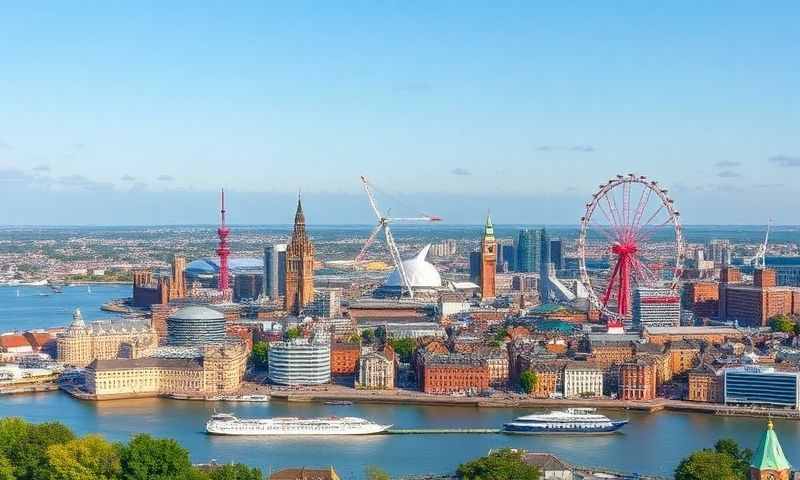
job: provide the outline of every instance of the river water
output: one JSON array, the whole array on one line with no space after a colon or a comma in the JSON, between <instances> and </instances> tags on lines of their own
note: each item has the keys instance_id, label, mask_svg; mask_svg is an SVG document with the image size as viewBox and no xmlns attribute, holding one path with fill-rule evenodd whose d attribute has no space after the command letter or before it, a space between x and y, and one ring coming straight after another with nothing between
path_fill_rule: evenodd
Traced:
<instances>
[{"instance_id":1,"label":"river water","mask_svg":"<svg viewBox=\"0 0 800 480\"><path fill-rule=\"evenodd\" d=\"M395 475L451 472L463 461L483 455L490 449L504 446L554 453L566 461L584 465L599 465L631 472L669 475L681 458L694 450L711 446L718 438L729 437L754 450L766 423L763 419L718 417L710 415L667 412L652 414L617 411L603 412L612 417L627 417L632 421L617 434L600 436L511 436L496 434L385 435L328 439L290 438L244 438L209 436L204 433L204 423L214 410L230 412L242 417L346 415L357 416L403 428L496 428L517 416L532 413L533 409L496 409L492 408L355 404L351 406L331 406L320 404L301 404L276 401L267 404L213 403L159 399L119 400L93 403L78 401L61 392L0 397L0 416L20 416L36 422L54 420L63 422L80 434L98 432L113 440L125 440L135 433L142 432L175 439L188 448L194 461L242 462L261 467L264 471L291 466L334 466L344 479L362 479L365 465L377 465ZM0 331L58 325L69 321L72 307L80 306L89 319L107 316L96 310L103 301L128 295L129 287L92 287L91 297L84 287L73 287L49 304L50 297L16 296L14 288L0 288ZM800 421L777 420L776 428L786 454L795 465L800 465Z\"/></svg>"}]
</instances>

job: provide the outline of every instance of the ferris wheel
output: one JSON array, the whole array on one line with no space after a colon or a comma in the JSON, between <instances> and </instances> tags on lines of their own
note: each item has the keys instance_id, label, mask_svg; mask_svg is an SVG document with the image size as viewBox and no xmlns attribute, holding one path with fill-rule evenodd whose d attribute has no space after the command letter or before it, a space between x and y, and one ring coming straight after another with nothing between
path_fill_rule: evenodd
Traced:
<instances>
[{"instance_id":1,"label":"ferris wheel","mask_svg":"<svg viewBox=\"0 0 800 480\"><path fill-rule=\"evenodd\" d=\"M588 292L590 302L608 322L609 332L622 333L622 320L630 317L632 308L631 299L634 289L644 287L677 289L683 266L684 252L680 215L666 189L646 177L630 174L618 175L600 186L586 206L577 243L580 278Z\"/></svg>"}]
</instances>

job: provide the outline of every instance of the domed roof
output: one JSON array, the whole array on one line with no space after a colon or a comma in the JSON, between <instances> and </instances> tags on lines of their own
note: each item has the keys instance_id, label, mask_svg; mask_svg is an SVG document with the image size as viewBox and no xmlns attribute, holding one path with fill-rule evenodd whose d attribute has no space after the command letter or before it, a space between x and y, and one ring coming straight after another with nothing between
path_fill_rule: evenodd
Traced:
<instances>
[{"instance_id":1,"label":"domed roof","mask_svg":"<svg viewBox=\"0 0 800 480\"><path fill-rule=\"evenodd\" d=\"M414 257L403 261L402 264L412 288L438 288L442 286L442 281L439 273L434 265L426 261L426 257L430 247L429 243ZM404 286L398 269L396 267L388 276L384 284L385 287L390 287L403 288Z\"/></svg>"},{"instance_id":2,"label":"domed roof","mask_svg":"<svg viewBox=\"0 0 800 480\"><path fill-rule=\"evenodd\" d=\"M170 318L185 320L215 320L224 319L223 313L213 309L203 306L198 306L188 306L180 309L170 316Z\"/></svg>"}]
</instances>

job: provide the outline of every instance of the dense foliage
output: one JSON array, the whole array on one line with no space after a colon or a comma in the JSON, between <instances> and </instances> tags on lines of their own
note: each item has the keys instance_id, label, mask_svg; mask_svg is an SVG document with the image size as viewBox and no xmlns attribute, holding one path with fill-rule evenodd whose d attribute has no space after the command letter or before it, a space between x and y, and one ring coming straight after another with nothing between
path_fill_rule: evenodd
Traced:
<instances>
[{"instance_id":1,"label":"dense foliage","mask_svg":"<svg viewBox=\"0 0 800 480\"><path fill-rule=\"evenodd\" d=\"M526 370L520 374L520 387L524 393L529 394L534 390L538 383L538 377L536 373L530 370Z\"/></svg>"},{"instance_id":2,"label":"dense foliage","mask_svg":"<svg viewBox=\"0 0 800 480\"><path fill-rule=\"evenodd\" d=\"M714 449L704 449L693 453L688 457L682 460L675 471L675 480L749 480L749 467L754 453L749 449L743 449L732 439L722 439L715 444Z\"/></svg>"},{"instance_id":3,"label":"dense foliage","mask_svg":"<svg viewBox=\"0 0 800 480\"><path fill-rule=\"evenodd\" d=\"M410 362L416 345L414 339L408 338L404 338L400 339L393 339L389 340L389 343L392 347L402 362Z\"/></svg>"},{"instance_id":4,"label":"dense foliage","mask_svg":"<svg viewBox=\"0 0 800 480\"><path fill-rule=\"evenodd\" d=\"M769 326L776 332L791 333L795 332L797 325L795 321L786 315L780 314L770 318L769 322Z\"/></svg>"},{"instance_id":5,"label":"dense foliage","mask_svg":"<svg viewBox=\"0 0 800 480\"><path fill-rule=\"evenodd\" d=\"M263 370L267 369L268 365L268 359L269 343L262 341L257 341L253 343L252 350L250 356L250 363L254 368Z\"/></svg>"},{"instance_id":6,"label":"dense foliage","mask_svg":"<svg viewBox=\"0 0 800 480\"><path fill-rule=\"evenodd\" d=\"M386 472L379 468L374 466L368 466L366 469L366 474L367 480L391 480L390 475Z\"/></svg>"},{"instance_id":7,"label":"dense foliage","mask_svg":"<svg viewBox=\"0 0 800 480\"><path fill-rule=\"evenodd\" d=\"M127 443L112 443L97 435L89 435L78 438L65 426L56 422L32 424L18 418L0 418L0 480L259 480L263 478L260 470L237 464L215 467L206 472L192 466L188 451L173 440L155 438L145 434L136 435Z\"/></svg>"},{"instance_id":8,"label":"dense foliage","mask_svg":"<svg viewBox=\"0 0 800 480\"><path fill-rule=\"evenodd\" d=\"M458 467L457 475L464 480L540 480L541 474L537 467L526 464L522 458L522 453L509 449L502 449L491 453L487 456L462 464Z\"/></svg>"},{"instance_id":9,"label":"dense foliage","mask_svg":"<svg viewBox=\"0 0 800 480\"><path fill-rule=\"evenodd\" d=\"M302 331L300 327L295 327L288 329L285 333L285 339L288 340L293 340L301 337L303 332Z\"/></svg>"}]
</instances>

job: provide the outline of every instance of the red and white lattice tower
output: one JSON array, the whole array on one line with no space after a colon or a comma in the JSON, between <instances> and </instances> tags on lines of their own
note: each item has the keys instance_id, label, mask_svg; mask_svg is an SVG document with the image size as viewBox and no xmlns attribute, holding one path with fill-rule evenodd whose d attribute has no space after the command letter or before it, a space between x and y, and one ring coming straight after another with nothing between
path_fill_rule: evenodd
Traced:
<instances>
[{"instance_id":1,"label":"red and white lattice tower","mask_svg":"<svg viewBox=\"0 0 800 480\"><path fill-rule=\"evenodd\" d=\"M581 281L586 286L592 306L598 309L607 323L609 333L624 333L623 321L631 317L631 298L633 289L647 287L665 287L676 290L682 271L684 250L679 213L674 207L673 201L659 184L643 176L629 175L618 175L601 186L586 205L586 211L581 220L581 229L577 245ZM603 267L602 260L608 260L608 267ZM595 264L587 267L587 258ZM634 205L630 198L639 199Z\"/></svg>"},{"instance_id":2,"label":"red and white lattice tower","mask_svg":"<svg viewBox=\"0 0 800 480\"><path fill-rule=\"evenodd\" d=\"M230 249L228 243L228 237L230 233L230 229L226 225L226 215L224 189L221 189L221 196L220 225L217 230L217 234L219 239L219 243L216 252L219 257L219 271L218 290L225 295L229 289L229 279L228 258L230 254Z\"/></svg>"}]
</instances>

